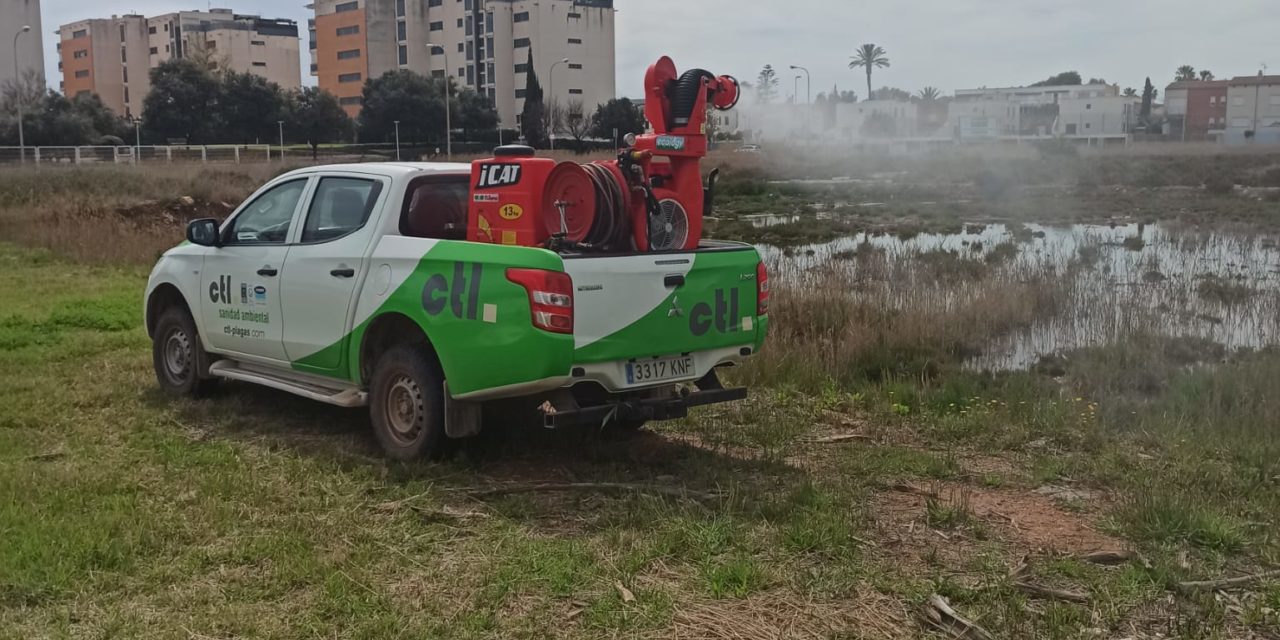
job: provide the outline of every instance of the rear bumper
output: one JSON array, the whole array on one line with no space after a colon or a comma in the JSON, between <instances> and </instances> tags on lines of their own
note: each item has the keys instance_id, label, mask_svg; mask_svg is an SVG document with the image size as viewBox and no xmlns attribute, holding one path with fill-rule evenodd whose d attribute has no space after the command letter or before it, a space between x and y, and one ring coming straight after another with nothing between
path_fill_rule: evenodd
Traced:
<instances>
[{"instance_id":1,"label":"rear bumper","mask_svg":"<svg viewBox=\"0 0 1280 640\"><path fill-rule=\"evenodd\" d=\"M721 386L716 375L712 372L698 381L698 390L682 389L679 394L649 398L628 398L589 407L579 407L568 393L542 405L543 423L546 428L559 428L582 425L599 425L609 422L644 421L658 421L678 419L686 417L690 408L746 399L749 391L745 388L726 389Z\"/></svg>"},{"instance_id":2,"label":"rear bumper","mask_svg":"<svg viewBox=\"0 0 1280 640\"><path fill-rule=\"evenodd\" d=\"M756 351L753 343L735 346L694 352L689 354L693 359L694 366L691 374L683 378L666 380L659 383L634 385L628 383L626 368L629 363L643 361L643 358L615 361L580 364L574 365L571 377L565 387L584 382L595 382L610 392L619 393L661 387L683 382L690 382L702 379L718 367L727 364L739 364Z\"/></svg>"}]
</instances>

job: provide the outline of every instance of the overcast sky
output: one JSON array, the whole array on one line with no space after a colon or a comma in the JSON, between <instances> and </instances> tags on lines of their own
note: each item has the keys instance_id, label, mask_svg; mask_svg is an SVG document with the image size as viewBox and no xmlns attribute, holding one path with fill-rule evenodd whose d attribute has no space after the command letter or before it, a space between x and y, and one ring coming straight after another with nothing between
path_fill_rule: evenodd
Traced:
<instances>
[{"instance_id":1,"label":"overcast sky","mask_svg":"<svg viewBox=\"0 0 1280 640\"><path fill-rule=\"evenodd\" d=\"M1183 63L1212 70L1220 77L1255 74L1264 62L1280 73L1280 42L1275 0L1163 0L1159 3L1100 0L893 0L877 3L848 0L617 0L618 94L638 97L645 68L660 55L671 55L681 70L696 66L752 81L766 63L779 69L780 89L788 96L794 87L791 64L809 67L814 95L837 84L865 96L865 76L846 67L850 56L860 43L876 43L887 49L892 67L876 71L875 86L891 85L913 91L930 84L950 93L958 88L1028 84L1067 69L1139 89L1148 74L1160 89L1172 79L1174 69ZM125 13L158 14L177 10L206 8L206 3L180 0L43 0L44 42L51 87L59 81L52 32L60 25L78 19ZM296 19L299 24L306 70L305 0L214 0L212 6L229 5L238 12Z\"/></svg>"}]
</instances>

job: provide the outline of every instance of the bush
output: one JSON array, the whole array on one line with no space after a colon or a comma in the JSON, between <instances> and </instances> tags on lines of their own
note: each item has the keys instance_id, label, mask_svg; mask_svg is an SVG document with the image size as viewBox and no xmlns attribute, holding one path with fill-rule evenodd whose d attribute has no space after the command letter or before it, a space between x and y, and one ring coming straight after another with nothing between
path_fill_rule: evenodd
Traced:
<instances>
[{"instance_id":1,"label":"bush","mask_svg":"<svg viewBox=\"0 0 1280 640\"><path fill-rule=\"evenodd\" d=\"M1212 174L1204 180L1203 187L1206 192L1215 195L1226 195L1232 193L1235 187L1235 181L1229 177L1222 174Z\"/></svg>"}]
</instances>

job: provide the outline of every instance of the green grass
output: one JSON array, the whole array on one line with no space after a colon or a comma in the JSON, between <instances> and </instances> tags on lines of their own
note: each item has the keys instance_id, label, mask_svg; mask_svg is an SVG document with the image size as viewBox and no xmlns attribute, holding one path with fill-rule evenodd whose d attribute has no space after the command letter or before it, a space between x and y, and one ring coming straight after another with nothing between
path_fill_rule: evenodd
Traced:
<instances>
[{"instance_id":1,"label":"green grass","mask_svg":"<svg viewBox=\"0 0 1280 640\"><path fill-rule=\"evenodd\" d=\"M795 610L822 612L804 628L819 637L884 637L866 622L896 614L903 639L923 634L910 613L935 591L999 637L1073 638L1103 629L1104 635L1126 635L1132 626L1198 638L1279 632L1280 587L1263 585L1230 611L1210 599L1167 596L1171 582L1245 573L1279 564L1280 462L1275 416L1280 414L1280 352L1226 353L1209 343L1143 337L1072 353L1055 379L1032 372L994 375L963 371L955 363L974 343L1020 326L1053 303L1052 291L1035 281L976 299L956 317L924 319L780 293L774 309L789 322L757 366L735 372L754 387L751 401L709 409L629 439L594 433L510 433L483 452L444 464L394 464L379 457L363 411L342 411L265 389L229 384L204 400L171 400L156 392L140 310L146 260L74 262L48 252L0 245L0 618L0 637L93 636L568 638L745 635L795 624ZM1141 550L1147 562L1106 569L1036 552L1011 523L979 507L980 498L1019 496L1045 484L1080 487L1100 497L1059 507L1063 524L1082 523ZM479 501L470 492L498 484L569 480L672 484L727 495L709 504L642 495L534 494ZM1030 552L1037 581L1090 593L1089 605L1033 602L1009 585L1007 570ZM1018 248L1010 244L992 260L938 252L918 267L968 284L1001 268ZM866 328L879 332L859 350L825 358ZM839 444L811 444L813 437L852 430L867 438ZM894 490L899 482L936 492L934 499ZM1004 297L1031 302L988 313ZM740 186L734 198L762 197Z\"/></svg>"}]
</instances>

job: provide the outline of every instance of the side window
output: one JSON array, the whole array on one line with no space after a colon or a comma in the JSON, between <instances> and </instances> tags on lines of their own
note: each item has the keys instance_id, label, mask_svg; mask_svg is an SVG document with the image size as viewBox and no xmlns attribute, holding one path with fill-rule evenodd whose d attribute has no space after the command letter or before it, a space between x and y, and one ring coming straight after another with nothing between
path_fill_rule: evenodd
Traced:
<instances>
[{"instance_id":1,"label":"side window","mask_svg":"<svg viewBox=\"0 0 1280 640\"><path fill-rule=\"evenodd\" d=\"M340 177L326 177L321 179L310 204L301 241L305 243L317 243L326 242L349 234L363 227L368 220L382 187L381 183L375 180Z\"/></svg>"},{"instance_id":2,"label":"side window","mask_svg":"<svg viewBox=\"0 0 1280 640\"><path fill-rule=\"evenodd\" d=\"M419 178L411 182L406 194L400 222L400 233L405 236L449 240L464 240L466 236L469 190L469 175L452 176L434 176Z\"/></svg>"},{"instance_id":3,"label":"side window","mask_svg":"<svg viewBox=\"0 0 1280 640\"><path fill-rule=\"evenodd\" d=\"M280 244L286 241L297 206L307 183L307 177L277 185L255 199L238 214L226 231L223 239L225 244Z\"/></svg>"}]
</instances>

